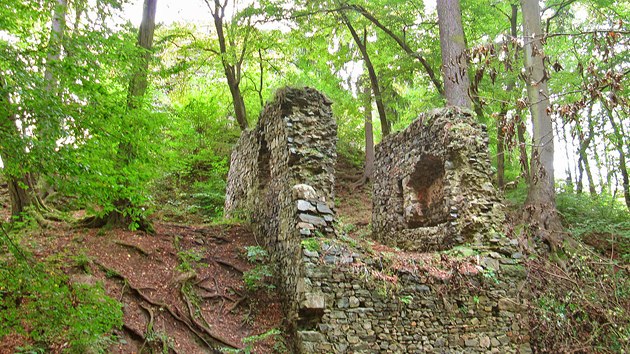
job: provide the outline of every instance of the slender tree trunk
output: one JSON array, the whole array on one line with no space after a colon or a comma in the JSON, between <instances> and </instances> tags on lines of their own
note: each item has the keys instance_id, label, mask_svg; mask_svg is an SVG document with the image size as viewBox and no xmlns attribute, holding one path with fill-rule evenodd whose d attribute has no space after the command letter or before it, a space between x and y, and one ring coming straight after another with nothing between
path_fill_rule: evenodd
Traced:
<instances>
[{"instance_id":1,"label":"slender tree trunk","mask_svg":"<svg viewBox=\"0 0 630 354\"><path fill-rule=\"evenodd\" d=\"M567 184L572 185L573 183L573 177L571 169L571 158L569 155L568 142L566 138L564 126L560 131L559 123L554 126L555 128L555 132L558 137L560 137L561 141L564 142L565 150L564 148L565 153L565 157L567 165L566 166L565 173L567 174L566 181Z\"/></svg>"},{"instance_id":2,"label":"slender tree trunk","mask_svg":"<svg viewBox=\"0 0 630 354\"><path fill-rule=\"evenodd\" d=\"M153 42L155 27L155 20L157 5L157 0L145 0L143 8L143 16L139 31L137 45L143 49L139 62L130 82L128 96L127 105L129 109L134 109L138 107L138 100L145 96L148 85L148 75L149 63L152 55L151 51L153 47Z\"/></svg>"},{"instance_id":3,"label":"slender tree trunk","mask_svg":"<svg viewBox=\"0 0 630 354\"><path fill-rule=\"evenodd\" d=\"M157 0L144 0L143 15L138 35L138 41L137 45L143 50L140 57L129 84L127 100L127 110L132 111L140 107L140 103L146 92L148 85L148 73L150 58L151 60L155 27L155 20L157 5ZM137 208L129 199L121 198L114 201L114 210L102 218L90 218L83 221L83 225L89 227L126 228L136 221L139 229L153 234L154 230L152 224L143 216L138 217L135 221L127 211ZM127 166L132 162L136 155L134 143L130 141L119 143L118 160L119 168L123 168Z\"/></svg>"},{"instance_id":4,"label":"slender tree trunk","mask_svg":"<svg viewBox=\"0 0 630 354\"><path fill-rule=\"evenodd\" d=\"M517 134L519 153L519 157L523 176L525 180L529 183L530 177L530 167L529 158L527 152L526 132L525 121L524 123L523 118L519 113L518 117L519 121L516 125L517 127Z\"/></svg>"},{"instance_id":5,"label":"slender tree trunk","mask_svg":"<svg viewBox=\"0 0 630 354\"><path fill-rule=\"evenodd\" d=\"M579 159L578 157L576 176L576 193L578 194L582 194L583 192L583 175L584 171L583 164L583 156L580 155Z\"/></svg>"},{"instance_id":6,"label":"slender tree trunk","mask_svg":"<svg viewBox=\"0 0 630 354\"><path fill-rule=\"evenodd\" d=\"M624 141L625 133L623 128L623 124L618 124L615 120L612 112L605 102L602 102L602 106L604 107L614 132L614 139L613 143L619 154L619 172L621 173L623 192L625 202L628 209L630 212L630 179L626 162L626 153L624 150L625 143Z\"/></svg>"},{"instance_id":7,"label":"slender tree trunk","mask_svg":"<svg viewBox=\"0 0 630 354\"><path fill-rule=\"evenodd\" d=\"M0 77L0 122L0 138L0 152L3 152L2 160L5 167L0 170L5 176L8 184L11 209L11 215L17 220L21 220L24 212L31 208L38 212L46 211L46 207L36 191L35 184L31 174L23 170L22 162L11 157L26 153L23 145L18 143L22 140L21 133L18 129L16 123L16 118L12 108L10 97L4 77ZM19 144L16 146L12 144Z\"/></svg>"},{"instance_id":8,"label":"slender tree trunk","mask_svg":"<svg viewBox=\"0 0 630 354\"><path fill-rule=\"evenodd\" d=\"M582 172L586 173L589 185L589 192L591 196L596 196L596 191L590 167L587 151L590 145L594 135L594 129L592 125L592 104L589 109L587 117L588 119L588 135L584 136L581 130L578 134L578 139L579 143L578 152L579 157L578 164L579 176L578 181L577 192L581 193L583 189L583 179Z\"/></svg>"},{"instance_id":9,"label":"slender tree trunk","mask_svg":"<svg viewBox=\"0 0 630 354\"><path fill-rule=\"evenodd\" d=\"M499 115L499 119L497 123L497 182L498 188L502 190L505 186L505 137L504 130L506 119L506 114L507 112L506 105L502 105L501 113Z\"/></svg>"},{"instance_id":10,"label":"slender tree trunk","mask_svg":"<svg viewBox=\"0 0 630 354\"><path fill-rule=\"evenodd\" d=\"M561 243L561 237L559 231L561 227L555 204L554 173L554 163L553 127L548 110L549 106L549 94L547 86L548 76L543 63L544 55L541 40L542 34L540 11L538 0L520 0L523 14L523 30L525 41L524 52L525 74L527 90L533 127L533 142L528 194L525 206L525 218L535 222L541 237L548 242L552 250Z\"/></svg>"},{"instance_id":11,"label":"slender tree trunk","mask_svg":"<svg viewBox=\"0 0 630 354\"><path fill-rule=\"evenodd\" d=\"M444 81L444 88L447 105L468 108L472 106L469 94L470 82L468 75L468 61L467 61L465 40L461 18L461 12L459 0L437 0L438 21L440 36L440 43L442 59L442 69Z\"/></svg>"},{"instance_id":12,"label":"slender tree trunk","mask_svg":"<svg viewBox=\"0 0 630 354\"><path fill-rule=\"evenodd\" d=\"M371 92L369 86L364 85L364 116L365 120L364 124L365 132L365 150L366 154L365 159L364 174L365 180L372 180L375 166L375 158L374 141L372 119L373 119L372 110L372 105Z\"/></svg>"},{"instance_id":13,"label":"slender tree trunk","mask_svg":"<svg viewBox=\"0 0 630 354\"><path fill-rule=\"evenodd\" d=\"M359 5L350 5L351 8L356 11L384 32L398 44L400 48L412 57L419 61L430 80L440 95L444 95L444 88L438 76L426 59L420 54L411 49L405 39L396 34L382 23L373 15L363 7Z\"/></svg>"},{"instance_id":14,"label":"slender tree trunk","mask_svg":"<svg viewBox=\"0 0 630 354\"><path fill-rule=\"evenodd\" d=\"M222 64L232 98L235 117L242 131L248 129L248 125L246 108L240 88L242 58L233 61L236 63L231 63L230 58L230 54L228 53L224 27L225 8L227 5L227 0L222 3L218 0L214 0L214 5L209 4L209 0L205 0L211 12L217 34Z\"/></svg>"},{"instance_id":15,"label":"slender tree trunk","mask_svg":"<svg viewBox=\"0 0 630 354\"><path fill-rule=\"evenodd\" d=\"M497 180L499 188L503 189L505 185L505 181L504 177L505 173L505 134L504 129L506 125L508 108L507 104L503 103L501 106L501 111L499 115L499 121L497 124ZM517 28L518 6L515 4L511 4L511 17L509 17L510 21L511 35L514 39L518 36ZM515 85L515 80L512 79L507 83L506 92L512 92ZM518 49L514 55L518 57ZM478 106L476 102L474 106Z\"/></svg>"},{"instance_id":16,"label":"slender tree trunk","mask_svg":"<svg viewBox=\"0 0 630 354\"><path fill-rule=\"evenodd\" d=\"M56 2L51 23L51 34L49 39L48 52L46 60L46 66L44 74L44 79L46 83L47 91L51 91L57 86L57 81L54 77L54 67L61 57L62 42L66 24L67 0L56 0Z\"/></svg>"},{"instance_id":17,"label":"slender tree trunk","mask_svg":"<svg viewBox=\"0 0 630 354\"><path fill-rule=\"evenodd\" d=\"M379 114L379 118L381 123L381 127L383 136L386 136L390 134L390 125L388 120L387 120L385 108L380 89L377 75L367 50L367 41L365 31L363 41L358 35L356 31L345 14L341 11L340 15L342 19L352 36L362 55L368 74L370 84L375 100Z\"/></svg>"},{"instance_id":18,"label":"slender tree trunk","mask_svg":"<svg viewBox=\"0 0 630 354\"><path fill-rule=\"evenodd\" d=\"M263 87L264 83L264 71L263 60L262 49L260 48L258 49L259 63L259 87L257 90L261 110L264 109Z\"/></svg>"}]
</instances>

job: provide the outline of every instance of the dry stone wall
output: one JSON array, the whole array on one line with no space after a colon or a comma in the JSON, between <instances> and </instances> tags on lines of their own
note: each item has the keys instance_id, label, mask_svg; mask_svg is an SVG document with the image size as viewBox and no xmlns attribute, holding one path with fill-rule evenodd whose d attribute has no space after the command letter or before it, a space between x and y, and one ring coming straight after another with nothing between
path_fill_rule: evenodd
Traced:
<instances>
[{"instance_id":1,"label":"dry stone wall","mask_svg":"<svg viewBox=\"0 0 630 354\"><path fill-rule=\"evenodd\" d=\"M336 159L336 124L332 116L331 103L323 94L311 88L284 88L277 92L273 101L267 104L260 116L257 125L252 131L244 132L232 154L226 194L225 211L227 216L240 216L250 220L255 233L266 246L272 257L272 261L278 265L279 291L284 297L283 304L288 330L293 331L297 321L298 303L298 283L303 281L304 271L301 259L302 250L301 243L302 238L314 235L334 235L334 166Z\"/></svg>"},{"instance_id":2,"label":"dry stone wall","mask_svg":"<svg viewBox=\"0 0 630 354\"><path fill-rule=\"evenodd\" d=\"M454 108L447 108L423 114L404 131L386 137L376 148L373 194L373 216L372 221L373 237L381 242L407 250L426 251L448 249L458 244L469 243L483 244L491 240L495 243L505 242L493 227L502 224L504 216L503 207L491 182L491 166L488 156L488 139L486 128L476 122L470 113Z\"/></svg>"},{"instance_id":3,"label":"dry stone wall","mask_svg":"<svg viewBox=\"0 0 630 354\"><path fill-rule=\"evenodd\" d=\"M516 258L502 256L497 253L477 254L471 249L463 248L448 254L399 252L390 259L372 256L347 244L330 240L322 240L318 250L304 250L302 259L306 273L304 295L300 310L301 316L298 334L301 353L531 353L526 328L521 327L524 322L522 316L524 301L519 291L524 277L524 268ZM481 266L478 259L487 259Z\"/></svg>"},{"instance_id":4,"label":"dry stone wall","mask_svg":"<svg viewBox=\"0 0 630 354\"><path fill-rule=\"evenodd\" d=\"M374 230L378 239L405 249L410 252L377 252L343 237L335 230L334 195L334 176L336 129L328 98L312 88L286 88L279 91L262 112L256 127L242 135L232 155L225 206L226 215L248 217L259 240L263 240L278 268L278 291L282 296L290 352L302 353L529 353L527 330L520 326L523 303L520 284L523 279L522 255L515 251L516 242L497 232L503 216L501 207L489 181L485 131L466 113L450 109L425 115L407 130L385 140L378 149L378 161L374 191ZM446 252L421 253L417 250L450 249Z\"/></svg>"}]
</instances>

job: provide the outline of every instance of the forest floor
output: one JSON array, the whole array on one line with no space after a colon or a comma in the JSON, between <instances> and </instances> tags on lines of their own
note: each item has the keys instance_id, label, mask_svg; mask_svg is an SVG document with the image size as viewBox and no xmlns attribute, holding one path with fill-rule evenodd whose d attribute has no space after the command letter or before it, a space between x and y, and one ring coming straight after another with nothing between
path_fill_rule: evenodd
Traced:
<instances>
[{"instance_id":1,"label":"forest floor","mask_svg":"<svg viewBox=\"0 0 630 354\"><path fill-rule=\"evenodd\" d=\"M63 269L71 284L103 284L108 295L123 304L124 324L116 333L116 340L107 351L114 353L148 353L152 352L203 353L221 352L210 348L240 348L242 352L265 353L283 352L282 319L279 297L264 277L255 278L254 288L244 280L244 275L261 264L248 260L246 247L259 245L248 226L237 224L202 224L197 214L178 223L156 220L154 236L136 231L84 229L76 228L67 223L55 223L48 229L32 229L20 242L38 260ZM532 326L540 349L553 351L558 348L574 349L578 339L589 344L589 330L607 328L620 324L621 339L628 326L629 295L623 286L627 284L627 264L620 268L610 260L618 257L614 248L610 250L610 235L594 235L585 241L595 247L597 255L588 247L560 262L561 267L542 258L530 258L526 263L529 273L534 301L544 300L556 307L546 308L531 307ZM370 185L354 186L361 176L360 169L343 160L337 165L336 208L340 228L349 238L370 243L374 251L394 251L370 241L371 204ZM9 335L0 340L0 353L10 353L30 344L22 335ZM0 185L0 218L7 220L9 207L6 186ZM47 348L52 352L63 352L65 343L57 343ZM562 303L565 294L579 294L570 299L571 310ZM582 325L584 317L600 322L598 326ZM618 349L627 348L627 339L616 344ZM596 264L585 273L585 262ZM556 329L551 331L550 324L556 323ZM611 313L609 307L619 309ZM597 276L604 274L604 281ZM540 320L549 316L550 321Z\"/></svg>"},{"instance_id":2,"label":"forest floor","mask_svg":"<svg viewBox=\"0 0 630 354\"><path fill-rule=\"evenodd\" d=\"M133 231L117 230L77 229L66 223L56 223L50 228L32 231L22 239L22 246L38 260L50 265L59 265L67 275L69 284L95 284L102 281L107 295L123 303L124 325L116 334L117 340L107 351L113 353L167 352L184 353L214 353L204 341L216 348L233 347L249 349L257 353L267 353L283 343L281 336L271 335L250 344L242 341L280 328L282 321L279 298L273 290L263 286L256 290L248 289L242 275L256 266L246 258L246 246L258 245L250 229L240 225L189 225L158 222L154 224L157 232L153 235ZM0 340L0 353L12 353L33 344L25 341L22 335L10 335ZM8 216L7 194L3 190L0 194L3 220ZM51 352L63 352L64 343L57 343L50 348Z\"/></svg>"},{"instance_id":3,"label":"forest floor","mask_svg":"<svg viewBox=\"0 0 630 354\"><path fill-rule=\"evenodd\" d=\"M255 289L248 288L243 275L257 266L247 259L247 247L259 245L248 226L237 224L212 225L200 223L201 219L198 214L180 217L193 224L155 220L155 234L151 235L139 231L90 229L76 228L70 223L54 222L44 229L29 229L20 239L21 246L38 261L62 269L71 284L103 284L107 295L123 304L123 327L114 333L117 338L107 351L113 353L171 352L180 353L208 353L220 351L208 349L208 343L215 348L238 348L256 353L283 352L282 327L282 317L279 296L265 279L256 279ZM338 166L340 174L337 186L337 210L345 231L352 237L366 237L371 217L371 200L368 186L350 187L360 176L360 171L347 162ZM25 336L14 334L0 339L0 353L12 353L34 345ZM0 183L0 220L8 220L10 215L7 186ZM68 343L55 343L48 348L52 352L62 352ZM84 211L77 211L72 217L79 218L84 215ZM164 214L158 211L158 217Z\"/></svg>"}]
</instances>

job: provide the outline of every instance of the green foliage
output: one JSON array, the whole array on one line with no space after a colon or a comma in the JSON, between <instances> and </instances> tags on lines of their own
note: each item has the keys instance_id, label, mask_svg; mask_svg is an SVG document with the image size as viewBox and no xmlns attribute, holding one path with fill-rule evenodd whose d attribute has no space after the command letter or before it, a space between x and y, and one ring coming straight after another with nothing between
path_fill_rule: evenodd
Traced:
<instances>
[{"instance_id":1,"label":"green foliage","mask_svg":"<svg viewBox=\"0 0 630 354\"><path fill-rule=\"evenodd\" d=\"M306 239L302 239L301 243L302 247L312 252L316 252L320 251L321 247L320 243L317 238L304 238Z\"/></svg>"},{"instance_id":2,"label":"green foliage","mask_svg":"<svg viewBox=\"0 0 630 354\"><path fill-rule=\"evenodd\" d=\"M268 259L268 255L267 251L260 246L247 246L245 247L246 251L246 256L247 260L251 263L258 263L266 261Z\"/></svg>"},{"instance_id":3,"label":"green foliage","mask_svg":"<svg viewBox=\"0 0 630 354\"><path fill-rule=\"evenodd\" d=\"M401 296L399 299L401 302L407 305L410 305L413 300L414 297L411 295L403 295L405 296Z\"/></svg>"},{"instance_id":4,"label":"green foliage","mask_svg":"<svg viewBox=\"0 0 630 354\"><path fill-rule=\"evenodd\" d=\"M246 287L249 291L256 291L261 288L265 288L271 291L276 286L268 282L274 275L271 266L265 264L263 265L257 265L250 270L244 272L243 277L244 282Z\"/></svg>"},{"instance_id":5,"label":"green foliage","mask_svg":"<svg viewBox=\"0 0 630 354\"><path fill-rule=\"evenodd\" d=\"M621 201L614 199L605 193L592 197L587 194L577 194L571 191L563 191L557 195L557 206L560 213L567 228L572 232L574 236L588 243L591 239L604 238L604 242L610 242L616 254L618 254L627 261L630 260L630 215Z\"/></svg>"},{"instance_id":6,"label":"green foliage","mask_svg":"<svg viewBox=\"0 0 630 354\"><path fill-rule=\"evenodd\" d=\"M204 252L202 250L198 250L190 249L192 250L180 251L177 254L180 262L177 268L179 271L184 272L192 271L196 263L202 261Z\"/></svg>"},{"instance_id":7,"label":"green foliage","mask_svg":"<svg viewBox=\"0 0 630 354\"><path fill-rule=\"evenodd\" d=\"M273 278L274 274L272 266L268 264L269 260L268 252L259 246L246 246L246 254L247 260L251 263L256 265L253 268L243 273L243 278L246 288L250 291L256 291L262 288L269 290L276 288L270 281Z\"/></svg>"},{"instance_id":8,"label":"green foliage","mask_svg":"<svg viewBox=\"0 0 630 354\"><path fill-rule=\"evenodd\" d=\"M111 331L122 326L122 307L120 303L107 296L102 285L91 285L70 283L66 276L50 266L40 263L13 260L0 262L0 338L12 333L19 333L34 341L36 346L27 350L36 352L54 344L67 343L69 353L82 353L92 349L103 353L112 342Z\"/></svg>"},{"instance_id":9,"label":"green foliage","mask_svg":"<svg viewBox=\"0 0 630 354\"><path fill-rule=\"evenodd\" d=\"M579 194L569 191L563 191L557 195L557 203L558 209L561 213L566 224L577 236L590 232L604 232L615 233L625 237L630 237L630 215L625 205L620 201L604 193L591 198L587 193Z\"/></svg>"}]
</instances>

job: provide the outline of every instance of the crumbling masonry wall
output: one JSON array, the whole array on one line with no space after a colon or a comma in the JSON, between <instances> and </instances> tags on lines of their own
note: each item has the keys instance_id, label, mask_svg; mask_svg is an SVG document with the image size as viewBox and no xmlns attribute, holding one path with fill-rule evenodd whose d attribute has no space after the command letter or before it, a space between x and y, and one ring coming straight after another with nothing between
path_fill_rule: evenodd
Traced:
<instances>
[{"instance_id":1,"label":"crumbling masonry wall","mask_svg":"<svg viewBox=\"0 0 630 354\"><path fill-rule=\"evenodd\" d=\"M290 332L293 324L297 323L298 309L298 283L303 282L304 271L301 259L302 251L301 238L316 235L333 235L334 177L334 165L336 161L336 123L332 116L331 103L324 95L312 88L284 88L277 92L273 101L264 108L254 129L243 133L232 154L226 193L225 212L227 216L237 216L249 219L258 238L266 245L274 263L278 265L279 291L284 297L283 301L285 316Z\"/></svg>"},{"instance_id":2,"label":"crumbling masonry wall","mask_svg":"<svg viewBox=\"0 0 630 354\"><path fill-rule=\"evenodd\" d=\"M407 250L421 251L444 250L463 243L481 244L497 237L493 227L502 224L504 216L501 203L491 182L491 166L488 155L488 139L486 128L475 121L470 113L454 108L447 108L422 115L405 130L386 137L376 148L373 194L373 216L372 221L373 237L381 242Z\"/></svg>"},{"instance_id":3,"label":"crumbling masonry wall","mask_svg":"<svg viewBox=\"0 0 630 354\"><path fill-rule=\"evenodd\" d=\"M332 240L321 240L319 250L303 250L303 262L306 272L304 295L301 313L311 315L300 317L298 336L300 353L531 353L524 311L525 301L521 292L525 269L520 263L518 254L508 256L493 252L485 252L463 247L447 253L398 252L394 254L381 253L375 256L350 244Z\"/></svg>"},{"instance_id":4,"label":"crumbling masonry wall","mask_svg":"<svg viewBox=\"0 0 630 354\"><path fill-rule=\"evenodd\" d=\"M256 128L243 134L232 155L226 199L226 215L250 218L256 235L265 244L278 267L279 287L292 353L530 353L526 328L521 327L524 302L521 292L524 269L520 264L522 256L516 249L517 242L495 231L502 221L502 210L489 180L485 133L468 114L451 109L425 115L403 132L386 139L378 149L378 167L374 189L374 226L378 239L411 251L391 253L371 250L367 240L363 245L339 236L334 227L334 175L336 128L328 99L314 89L285 88L263 110ZM450 249L441 253L417 250Z\"/></svg>"}]
</instances>

